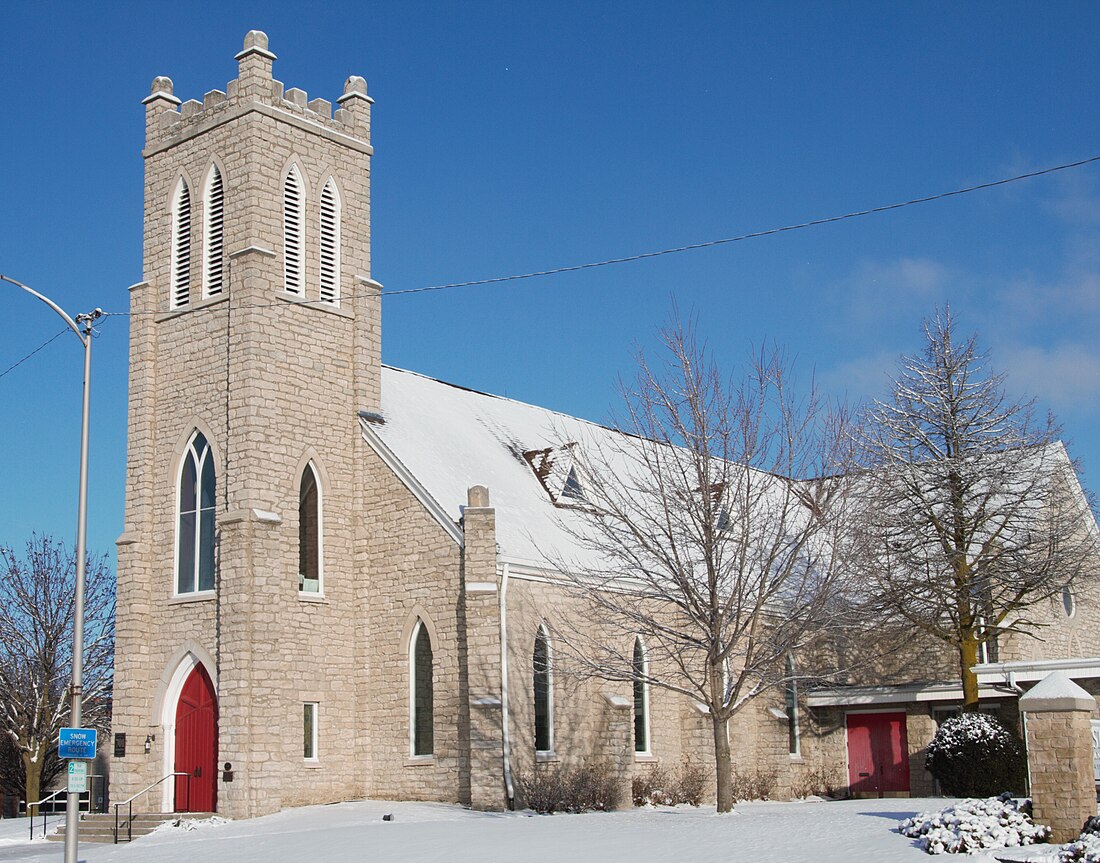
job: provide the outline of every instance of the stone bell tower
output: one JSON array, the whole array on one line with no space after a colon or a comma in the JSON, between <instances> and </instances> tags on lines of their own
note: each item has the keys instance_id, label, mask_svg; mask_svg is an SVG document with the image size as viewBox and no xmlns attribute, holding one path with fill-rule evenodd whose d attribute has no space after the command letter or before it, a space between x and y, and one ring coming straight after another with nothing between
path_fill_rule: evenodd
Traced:
<instances>
[{"instance_id":1,"label":"stone bell tower","mask_svg":"<svg viewBox=\"0 0 1100 863\"><path fill-rule=\"evenodd\" d=\"M361 700L362 636L355 624L364 591L355 578L365 533L353 503L361 494L364 445L357 412L380 409L380 286L370 278L370 98L363 78L348 77L336 105L274 81L267 35L252 30L238 55L238 78L182 105L169 78L157 77L146 100L144 281L132 287L127 480L124 531L118 542L118 599L112 797L116 802L177 771L138 803L144 811L205 807L236 816L255 816L284 806L362 794L365 770L357 760L355 726ZM311 709L313 725L348 734L340 752L308 742Z\"/></svg>"}]
</instances>

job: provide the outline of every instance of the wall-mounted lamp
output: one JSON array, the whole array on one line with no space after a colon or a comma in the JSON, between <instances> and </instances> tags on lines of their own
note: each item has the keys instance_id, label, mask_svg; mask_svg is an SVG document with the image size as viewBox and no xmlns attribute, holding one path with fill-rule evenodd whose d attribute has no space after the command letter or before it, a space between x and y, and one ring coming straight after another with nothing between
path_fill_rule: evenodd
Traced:
<instances>
[{"instance_id":1,"label":"wall-mounted lamp","mask_svg":"<svg viewBox=\"0 0 1100 863\"><path fill-rule=\"evenodd\" d=\"M156 738L155 735L147 735L147 736L144 742L144 753L148 755L151 751L151 747Z\"/></svg>"}]
</instances>

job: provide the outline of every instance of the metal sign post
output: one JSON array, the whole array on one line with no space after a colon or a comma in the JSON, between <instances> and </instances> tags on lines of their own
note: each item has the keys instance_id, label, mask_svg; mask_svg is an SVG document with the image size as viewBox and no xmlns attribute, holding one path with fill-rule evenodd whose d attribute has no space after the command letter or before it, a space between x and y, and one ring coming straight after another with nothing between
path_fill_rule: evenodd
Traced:
<instances>
[{"instance_id":1,"label":"metal sign post","mask_svg":"<svg viewBox=\"0 0 1100 863\"><path fill-rule=\"evenodd\" d=\"M78 517L76 551L76 571L71 695L72 701L70 723L78 730L82 720L82 701L84 604L85 598L88 459L91 360L93 323L103 315L101 308L72 318L53 301L17 280L0 274L0 280L16 286L46 304L65 321L81 341L84 349L84 362L78 503ZM64 863L77 863L79 819L79 795L70 790L67 795L65 849Z\"/></svg>"}]
</instances>

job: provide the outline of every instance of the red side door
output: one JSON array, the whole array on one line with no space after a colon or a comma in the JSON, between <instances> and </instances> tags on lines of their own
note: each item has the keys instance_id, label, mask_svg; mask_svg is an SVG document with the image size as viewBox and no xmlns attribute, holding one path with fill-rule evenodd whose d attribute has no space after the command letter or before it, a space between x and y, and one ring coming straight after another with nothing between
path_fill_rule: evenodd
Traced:
<instances>
[{"instance_id":1,"label":"red side door","mask_svg":"<svg viewBox=\"0 0 1100 863\"><path fill-rule=\"evenodd\" d=\"M210 677L202 666L198 665L192 671L185 682L177 706L175 736L175 771L188 774L175 779L175 811L216 812L217 721L218 717L216 694Z\"/></svg>"},{"instance_id":2,"label":"red side door","mask_svg":"<svg viewBox=\"0 0 1100 863\"><path fill-rule=\"evenodd\" d=\"M846 718L850 792L858 796L879 796L890 793L907 793L909 789L909 765L905 713L849 714Z\"/></svg>"}]
</instances>

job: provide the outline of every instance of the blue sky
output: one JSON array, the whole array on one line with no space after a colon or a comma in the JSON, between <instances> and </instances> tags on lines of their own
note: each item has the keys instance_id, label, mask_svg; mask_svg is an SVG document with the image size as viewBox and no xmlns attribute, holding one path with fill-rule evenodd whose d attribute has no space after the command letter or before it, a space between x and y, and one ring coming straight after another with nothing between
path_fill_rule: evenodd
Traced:
<instances>
[{"instance_id":1,"label":"blue sky","mask_svg":"<svg viewBox=\"0 0 1100 863\"><path fill-rule=\"evenodd\" d=\"M1099 5L1084 3L796 3L780 4L556 3L7 3L0 11L7 47L0 77L5 102L0 144L0 271L28 283L71 311L127 311L127 286L141 280L143 98L154 76L168 75L181 99L198 98L235 76L234 56L251 27L268 32L278 80L334 101L349 73L366 76L373 99L373 273L389 290L502 275L692 243L898 201L1100 154ZM1016 394L1035 396L1062 421L1088 487L1100 490L1100 164L875 217L643 262L525 282L389 298L384 305L383 358L388 363L598 420L616 406L616 381L677 306L693 316L721 362L731 366L762 340L785 345L828 392L857 401L881 393L898 354L920 348L919 322L935 305L950 301L965 331L977 331ZM20 543L34 530L74 536L81 351L75 337L63 336L0 380L0 446L7 456L0 500L0 543ZM104 321L94 347L90 548L110 553L122 528L128 323L118 316ZM0 346L0 372L63 328L52 312L0 284L6 327Z\"/></svg>"}]
</instances>

